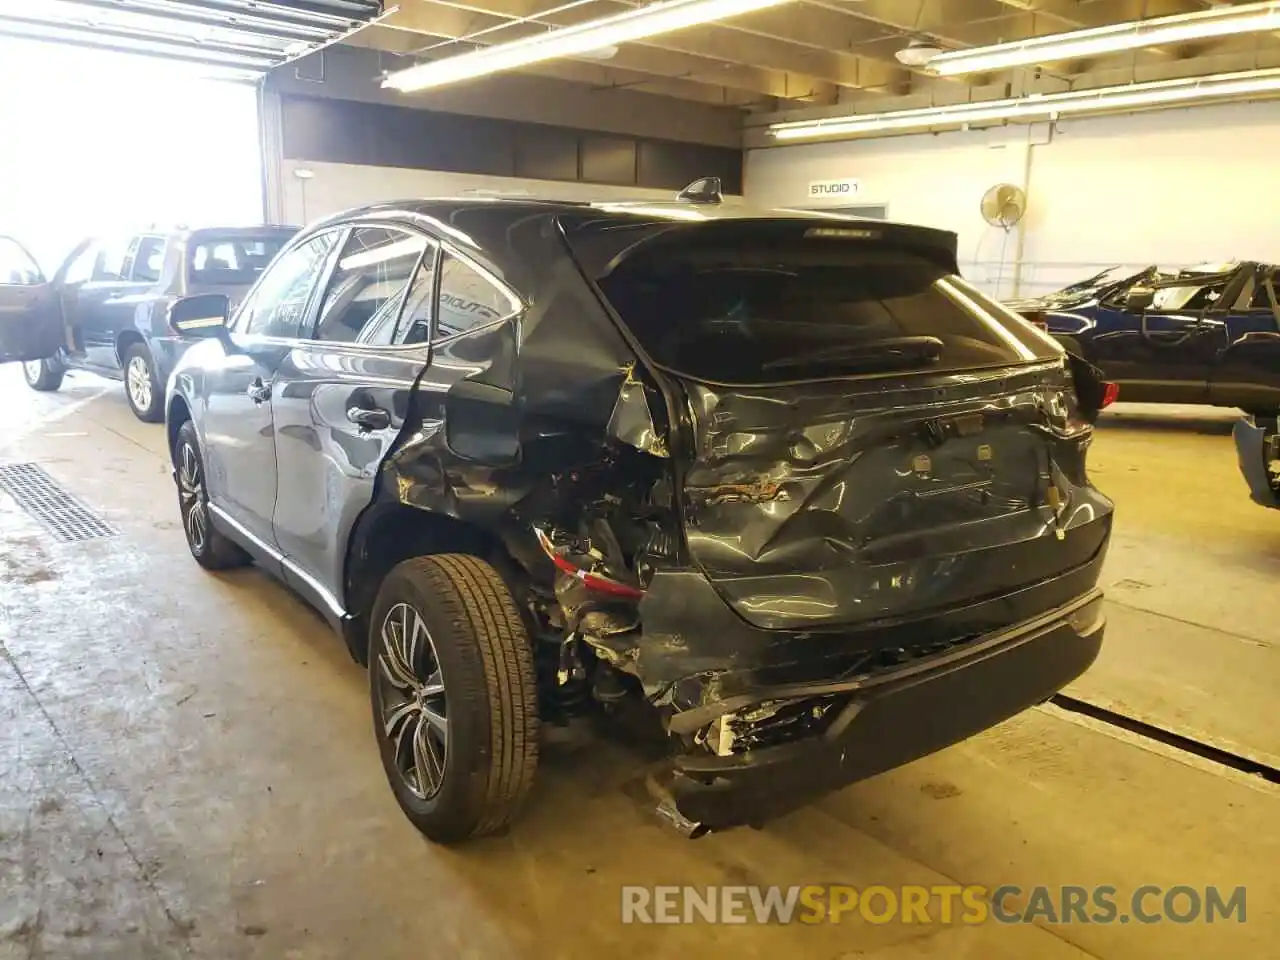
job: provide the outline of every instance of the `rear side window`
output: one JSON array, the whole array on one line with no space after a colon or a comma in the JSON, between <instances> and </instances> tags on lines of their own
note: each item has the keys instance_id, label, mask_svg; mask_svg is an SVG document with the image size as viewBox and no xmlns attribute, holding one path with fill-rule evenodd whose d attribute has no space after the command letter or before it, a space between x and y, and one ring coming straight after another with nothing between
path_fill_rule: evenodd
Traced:
<instances>
[{"instance_id":1,"label":"rear side window","mask_svg":"<svg viewBox=\"0 0 1280 960\"><path fill-rule=\"evenodd\" d=\"M392 340L404 295L427 244L423 237L388 228L370 226L354 228L340 255L321 306L315 336L316 340L330 342L353 342L387 346Z\"/></svg>"},{"instance_id":2,"label":"rear side window","mask_svg":"<svg viewBox=\"0 0 1280 960\"><path fill-rule=\"evenodd\" d=\"M153 236L140 237L134 251L131 269L131 279L136 282L157 283L162 273L166 242L163 237Z\"/></svg>"},{"instance_id":3,"label":"rear side window","mask_svg":"<svg viewBox=\"0 0 1280 960\"><path fill-rule=\"evenodd\" d=\"M194 285L229 286L251 286L288 241L289 236L277 233L259 235L243 234L216 235L202 234L188 245L188 281Z\"/></svg>"},{"instance_id":4,"label":"rear side window","mask_svg":"<svg viewBox=\"0 0 1280 960\"><path fill-rule=\"evenodd\" d=\"M599 282L607 299L656 363L684 376L710 381L753 384L883 372L950 371L1048 359L1059 355L1054 342L935 262L913 252L882 244L792 240L776 246L761 243L717 247L667 245L650 251L638 250Z\"/></svg>"},{"instance_id":5,"label":"rear side window","mask_svg":"<svg viewBox=\"0 0 1280 960\"><path fill-rule=\"evenodd\" d=\"M509 293L469 264L447 252L441 260L435 339L442 339L458 335L510 316L518 311L519 303Z\"/></svg>"}]
</instances>

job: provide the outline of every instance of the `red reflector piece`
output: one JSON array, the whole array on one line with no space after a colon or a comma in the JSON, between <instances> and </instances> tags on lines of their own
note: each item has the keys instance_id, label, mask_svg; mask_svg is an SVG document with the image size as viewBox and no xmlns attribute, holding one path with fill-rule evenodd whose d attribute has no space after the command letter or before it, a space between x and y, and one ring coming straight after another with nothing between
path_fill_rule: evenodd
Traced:
<instances>
[{"instance_id":1,"label":"red reflector piece","mask_svg":"<svg viewBox=\"0 0 1280 960\"><path fill-rule=\"evenodd\" d=\"M1103 393L1100 408L1105 408L1113 404L1119 399L1120 391L1119 385L1114 382L1104 382L1103 387Z\"/></svg>"},{"instance_id":2,"label":"red reflector piece","mask_svg":"<svg viewBox=\"0 0 1280 960\"><path fill-rule=\"evenodd\" d=\"M644 591L610 578L591 573L577 566L567 559L557 554L549 539L539 530L535 529L535 534L555 566L560 571L579 580L590 590L615 596L638 600L644 598Z\"/></svg>"}]
</instances>

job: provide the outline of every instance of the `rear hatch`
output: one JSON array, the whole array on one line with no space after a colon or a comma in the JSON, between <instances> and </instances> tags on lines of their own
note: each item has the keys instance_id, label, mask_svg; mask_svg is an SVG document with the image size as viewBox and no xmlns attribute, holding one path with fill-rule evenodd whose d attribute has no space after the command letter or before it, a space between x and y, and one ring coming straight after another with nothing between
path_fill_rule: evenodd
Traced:
<instances>
[{"instance_id":1,"label":"rear hatch","mask_svg":"<svg viewBox=\"0 0 1280 960\"><path fill-rule=\"evenodd\" d=\"M188 295L219 293L229 297L234 308L275 256L297 232L297 228L264 226L249 228L214 228L195 231L188 237L185 269L186 291Z\"/></svg>"},{"instance_id":2,"label":"rear hatch","mask_svg":"<svg viewBox=\"0 0 1280 960\"><path fill-rule=\"evenodd\" d=\"M681 462L685 532L691 556L741 617L762 628L820 629L947 608L988 598L1059 574L1093 558L1106 539L1111 505L1088 485L1083 463L1090 427L1082 420L1061 349L1054 341L956 276L953 235L913 228L815 225L811 220L740 220L603 228L600 220L565 228L570 245L648 361L677 393L687 418Z\"/></svg>"}]
</instances>

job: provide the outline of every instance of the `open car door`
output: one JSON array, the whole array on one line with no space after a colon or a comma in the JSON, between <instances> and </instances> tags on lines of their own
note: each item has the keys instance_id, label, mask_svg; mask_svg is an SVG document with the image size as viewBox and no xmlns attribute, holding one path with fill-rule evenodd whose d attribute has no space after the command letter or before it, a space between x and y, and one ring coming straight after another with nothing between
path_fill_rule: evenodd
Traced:
<instances>
[{"instance_id":1,"label":"open car door","mask_svg":"<svg viewBox=\"0 0 1280 960\"><path fill-rule=\"evenodd\" d=\"M64 343L61 303L53 284L46 280L35 261L24 247L10 237L0 236L0 362L29 361L52 357Z\"/></svg>"}]
</instances>

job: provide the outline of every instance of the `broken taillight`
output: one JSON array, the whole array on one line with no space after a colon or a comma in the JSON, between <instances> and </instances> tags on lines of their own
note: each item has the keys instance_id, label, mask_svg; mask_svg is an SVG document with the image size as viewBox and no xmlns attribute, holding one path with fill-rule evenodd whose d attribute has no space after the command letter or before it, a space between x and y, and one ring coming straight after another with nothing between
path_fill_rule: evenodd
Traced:
<instances>
[{"instance_id":1,"label":"broken taillight","mask_svg":"<svg viewBox=\"0 0 1280 960\"><path fill-rule=\"evenodd\" d=\"M1048 331L1047 319L1046 314L1042 311L1027 311L1022 314L1023 318L1034 327L1046 332Z\"/></svg>"},{"instance_id":2,"label":"broken taillight","mask_svg":"<svg viewBox=\"0 0 1280 960\"><path fill-rule=\"evenodd\" d=\"M549 537L541 530L535 527L533 531L544 551L559 571L580 581L587 589L625 599L638 600L643 598L645 591L607 576L591 572L573 562L559 553Z\"/></svg>"},{"instance_id":3,"label":"broken taillight","mask_svg":"<svg viewBox=\"0 0 1280 960\"><path fill-rule=\"evenodd\" d=\"M1103 388L1099 409L1103 409L1113 404L1119 399L1120 391L1119 384L1114 382L1103 382L1102 386Z\"/></svg>"}]
</instances>

